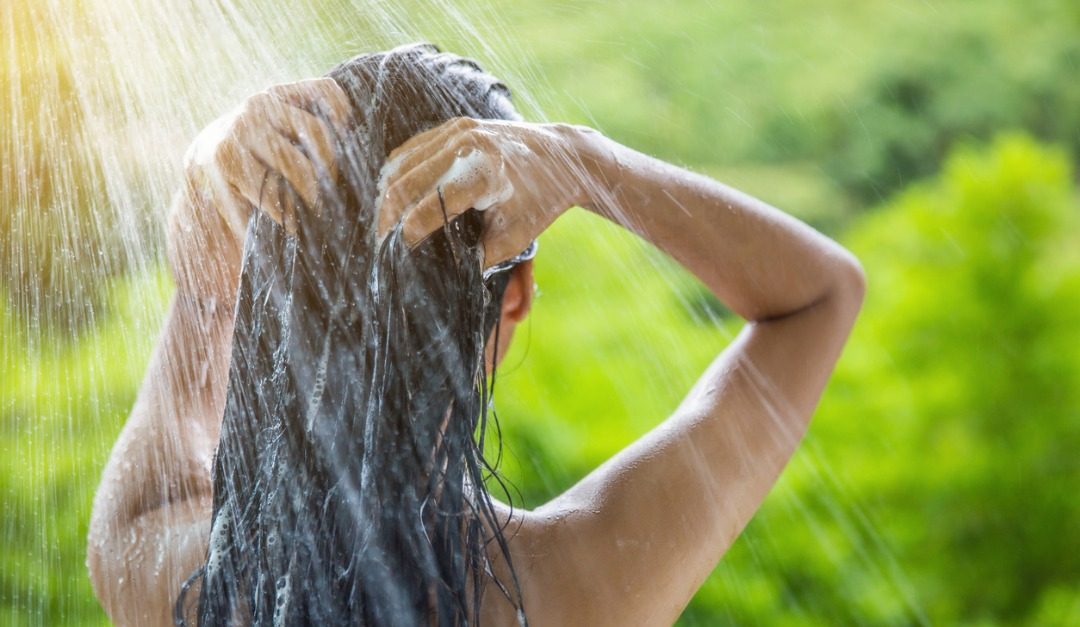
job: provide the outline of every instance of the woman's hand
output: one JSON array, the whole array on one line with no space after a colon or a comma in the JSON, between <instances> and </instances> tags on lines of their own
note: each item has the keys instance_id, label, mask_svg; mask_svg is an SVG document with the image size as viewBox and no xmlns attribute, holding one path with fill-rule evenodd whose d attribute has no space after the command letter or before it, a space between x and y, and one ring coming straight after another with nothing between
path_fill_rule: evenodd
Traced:
<instances>
[{"instance_id":1,"label":"woman's hand","mask_svg":"<svg viewBox=\"0 0 1080 627\"><path fill-rule=\"evenodd\" d=\"M485 229L482 238L484 269L515 256L567 209L584 201L588 176L584 157L596 133L576 126L456 118L408 140L392 152L381 175L378 211L378 231L380 238L401 221L403 238L410 246L418 243L447 222L471 208L483 212Z\"/></svg>"},{"instance_id":2,"label":"woman's hand","mask_svg":"<svg viewBox=\"0 0 1080 627\"><path fill-rule=\"evenodd\" d=\"M348 122L351 108L345 94L333 79L320 78L273 86L246 99L240 107L216 120L200 133L189 149L185 161L188 184L202 195L201 200L212 206L238 236L242 236L252 208L264 209L276 222L295 219L289 213L296 208L293 202L281 202L280 193L287 191L294 193L309 207L315 206L320 179L332 179L336 172L333 138Z\"/></svg>"},{"instance_id":3,"label":"woman's hand","mask_svg":"<svg viewBox=\"0 0 1080 627\"><path fill-rule=\"evenodd\" d=\"M239 258L248 219L255 208L266 212L268 216L294 231L300 206L317 207L320 185L327 185L336 177L335 134L343 131L349 120L351 108L344 91L330 78L321 78L274 86L247 99L241 106L214 121L198 135L185 156L185 187L173 210L169 234L174 268L179 276L189 267L195 277L208 274L198 268L219 269L217 282L225 281L231 285L215 287L230 290L239 271Z\"/></svg>"}]
</instances>

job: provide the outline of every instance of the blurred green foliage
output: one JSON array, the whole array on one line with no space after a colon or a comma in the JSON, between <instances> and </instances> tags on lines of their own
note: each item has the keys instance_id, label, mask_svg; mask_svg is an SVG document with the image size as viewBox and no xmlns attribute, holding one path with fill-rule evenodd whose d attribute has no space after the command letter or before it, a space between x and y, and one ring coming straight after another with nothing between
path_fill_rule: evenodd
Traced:
<instances>
[{"instance_id":1,"label":"blurred green foliage","mask_svg":"<svg viewBox=\"0 0 1080 627\"><path fill-rule=\"evenodd\" d=\"M0 305L0 452L0 500L3 512L0 537L0 624L90 625L108 623L92 594L84 563L87 527L93 493L110 449L132 405L172 289L165 271L153 275L114 281L100 298L105 307L99 314L105 322L76 338L67 337L45 344L36 339L36 330L19 323Z\"/></svg>"},{"instance_id":2,"label":"blurred green foliage","mask_svg":"<svg viewBox=\"0 0 1080 627\"><path fill-rule=\"evenodd\" d=\"M898 554L923 606L936 622L952 624L988 621L1034 624L1064 624L1065 611L1080 621L1080 502L1068 497L1080 484L1080 351L1080 219L1071 163L1062 149L1043 149L1021 136L1004 136L984 153L965 148L950 158L940 179L905 192L856 227L847 240L863 261L873 282L864 315L834 384L836 389L823 406L817 434L842 461L858 492L874 498L873 513Z\"/></svg>"},{"instance_id":3,"label":"blurred green foliage","mask_svg":"<svg viewBox=\"0 0 1080 627\"><path fill-rule=\"evenodd\" d=\"M825 171L859 202L877 203L902 187L937 170L946 154L959 142L988 138L1001 128L1019 128L1047 140L1064 143L1074 157L1080 154L1080 84L1068 78L1080 71L1080 41L1074 36L1040 42L1038 63L1016 63L1014 47L1000 46L991 34L974 29L952 35L939 44L913 48L883 66L881 73L870 81L867 89L847 110L829 112L821 122L827 130L820 146L795 134L788 123L778 127L789 132L798 151L806 155L826 154Z\"/></svg>"},{"instance_id":4,"label":"blurred green foliage","mask_svg":"<svg viewBox=\"0 0 1080 627\"><path fill-rule=\"evenodd\" d=\"M0 138L0 280L6 306L52 332L61 333L90 324L108 282L124 265L123 241L113 225L111 212L102 210L105 195L103 170L92 148L95 140L83 126L85 111L72 72L72 67L43 2L4 2L0 7L6 52L0 56L0 119L5 120ZM73 18L79 11L71 6Z\"/></svg>"},{"instance_id":5,"label":"blurred green foliage","mask_svg":"<svg viewBox=\"0 0 1080 627\"><path fill-rule=\"evenodd\" d=\"M1080 159L1080 9L1070 0L909 3L780 0L757 5L691 0L672 6L636 0L620 3L507 0L502 7L510 43L535 64L520 75L549 117L596 125L620 141L743 187L835 234L862 258L871 282L866 307L806 441L765 506L686 611L685 625L956 624L1080 625L1080 456L1080 244L1074 164ZM76 255L57 238L78 238L69 213L57 212L60 230L20 231L21 180L43 186L40 206L54 206L44 154L22 166L8 154L41 136L36 125L56 122L22 101L23 135L1 137L0 241L6 275L1 280L30 318L0 306L0 624L104 624L84 573L85 532L97 476L131 405L171 291L164 271L84 285L75 271L93 245ZM670 261L596 217L572 212L543 237L536 273L541 296L499 374L497 398L505 440L505 472L526 505L536 505L568 486L670 412L701 370L738 329L738 322ZM41 54L18 75L27 90L68 92ZM72 303L93 303L91 316L56 313ZM58 197L92 205L85 190L63 190ZM120 265L84 266L93 279Z\"/></svg>"}]
</instances>

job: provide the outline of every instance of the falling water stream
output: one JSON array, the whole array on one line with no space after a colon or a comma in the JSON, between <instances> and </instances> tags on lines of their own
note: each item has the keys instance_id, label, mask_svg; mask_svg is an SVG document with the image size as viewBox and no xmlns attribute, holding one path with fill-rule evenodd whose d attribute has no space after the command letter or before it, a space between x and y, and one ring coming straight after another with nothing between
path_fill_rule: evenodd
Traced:
<instances>
[{"instance_id":1,"label":"falling water stream","mask_svg":"<svg viewBox=\"0 0 1080 627\"><path fill-rule=\"evenodd\" d=\"M0 6L0 379L0 623L17 625L105 623L92 594L83 561L90 502L104 463L131 405L172 290L163 261L166 210L180 180L183 152L201 127L248 96L272 84L321 75L345 57L415 41L434 41L445 49L476 58L512 87L517 108L530 120L548 119L552 110L573 110L576 95L549 92L549 80L514 37L521 3L490 4L470 1L306 0L299 2L139 0L5 0ZM679 267L621 230L586 215L570 215L543 238L537 264L540 295L531 323L521 334L501 376L498 405L507 439L506 475L521 492L527 506L536 506L668 414L708 362L738 330L738 322L701 298L701 289ZM811 437L743 539L708 582L686 621L737 620L770 603L782 603L809 624L817 620L925 623L919 601L875 523L849 495L848 482ZM794 527L835 579L862 581L847 610L823 616L792 580L779 600L762 587L778 571ZM596 399L583 407L591 416L560 417L577 385L592 388ZM568 316L600 320L612 314L603 299L621 303L619 314L604 324L565 325ZM607 343L604 363L589 358L589 342ZM576 121L603 125L581 108ZM580 355L559 359L566 346L581 347Z\"/></svg>"}]
</instances>

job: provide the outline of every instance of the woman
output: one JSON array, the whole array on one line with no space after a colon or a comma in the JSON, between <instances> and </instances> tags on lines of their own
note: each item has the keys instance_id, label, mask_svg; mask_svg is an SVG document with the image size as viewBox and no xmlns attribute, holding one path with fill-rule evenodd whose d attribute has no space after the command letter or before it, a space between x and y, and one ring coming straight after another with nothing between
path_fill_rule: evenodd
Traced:
<instances>
[{"instance_id":1,"label":"woman","mask_svg":"<svg viewBox=\"0 0 1080 627\"><path fill-rule=\"evenodd\" d=\"M421 47L407 47L345 63L327 78L273 87L202 133L188 156L188 185L175 207L169 241L178 293L138 401L113 453L95 501L88 561L98 597L117 624L167 624L176 605L195 622L342 622L389 623L581 625L671 624L756 510L798 444L859 309L864 282L858 263L844 249L787 215L710 179L645 156L584 127L520 122L501 88L473 64ZM671 255L748 322L671 417L554 500L530 512L499 504L483 488L484 461L471 429L486 416L485 383L531 303L531 264L519 254L562 213L575 204L617 222Z\"/></svg>"}]
</instances>

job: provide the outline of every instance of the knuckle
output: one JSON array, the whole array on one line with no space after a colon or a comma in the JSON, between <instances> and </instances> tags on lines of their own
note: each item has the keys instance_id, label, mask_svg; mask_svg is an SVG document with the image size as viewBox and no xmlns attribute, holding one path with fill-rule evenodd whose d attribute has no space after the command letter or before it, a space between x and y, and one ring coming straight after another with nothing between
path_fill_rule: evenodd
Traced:
<instances>
[{"instance_id":1,"label":"knuckle","mask_svg":"<svg viewBox=\"0 0 1080 627\"><path fill-rule=\"evenodd\" d=\"M248 124L257 123L264 123L267 118L278 113L281 109L281 101L268 91L263 91L251 96L245 101L244 114L244 123Z\"/></svg>"},{"instance_id":2,"label":"knuckle","mask_svg":"<svg viewBox=\"0 0 1080 627\"><path fill-rule=\"evenodd\" d=\"M285 95L299 89L303 86L303 82L299 82L295 83L280 83L269 86L260 93L268 97L275 97Z\"/></svg>"},{"instance_id":3,"label":"knuckle","mask_svg":"<svg viewBox=\"0 0 1080 627\"><path fill-rule=\"evenodd\" d=\"M244 110L259 110L265 107L269 102L271 98L269 91L265 90L251 95L246 98L244 102Z\"/></svg>"},{"instance_id":4,"label":"knuckle","mask_svg":"<svg viewBox=\"0 0 1080 627\"><path fill-rule=\"evenodd\" d=\"M470 134L469 141L471 146L489 155L497 155L500 153L498 143L495 138L491 133L481 132L475 132Z\"/></svg>"},{"instance_id":5,"label":"knuckle","mask_svg":"<svg viewBox=\"0 0 1080 627\"><path fill-rule=\"evenodd\" d=\"M453 128L462 131L467 131L476 128L478 123L475 119L463 116L459 117L453 118L451 122Z\"/></svg>"},{"instance_id":6,"label":"knuckle","mask_svg":"<svg viewBox=\"0 0 1080 627\"><path fill-rule=\"evenodd\" d=\"M574 132L595 132L591 128L584 125L564 122L556 122L551 124L551 129L557 133Z\"/></svg>"},{"instance_id":7,"label":"knuckle","mask_svg":"<svg viewBox=\"0 0 1080 627\"><path fill-rule=\"evenodd\" d=\"M315 94L332 97L338 90L337 82L333 78L325 77L318 77L302 81L300 84Z\"/></svg>"}]
</instances>

